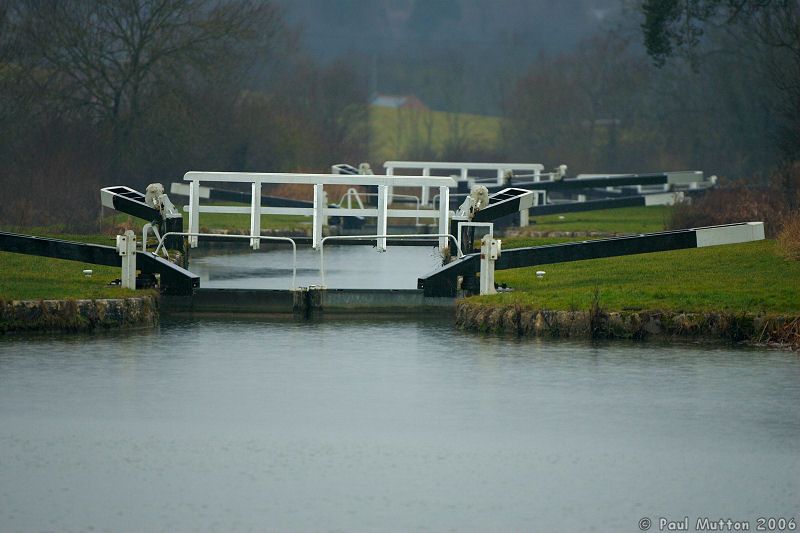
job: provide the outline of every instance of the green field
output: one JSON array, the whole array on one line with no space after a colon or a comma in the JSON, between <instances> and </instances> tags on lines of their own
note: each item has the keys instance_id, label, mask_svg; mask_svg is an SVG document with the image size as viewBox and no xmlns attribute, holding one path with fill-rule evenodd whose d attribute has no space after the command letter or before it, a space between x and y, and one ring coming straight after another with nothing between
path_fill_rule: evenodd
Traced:
<instances>
[{"instance_id":1,"label":"green field","mask_svg":"<svg viewBox=\"0 0 800 533\"><path fill-rule=\"evenodd\" d=\"M459 114L435 111L370 107L371 144L370 149L370 160L381 164L387 160L407 160L421 147L426 147L434 154L441 154L446 142L461 139L468 145L492 150L496 148L500 134L501 121L500 117L467 114L463 113ZM381 173L380 169L372 169L377 173Z\"/></svg>"},{"instance_id":2,"label":"green field","mask_svg":"<svg viewBox=\"0 0 800 533\"><path fill-rule=\"evenodd\" d=\"M201 232L220 230L236 233L242 233L249 234L250 228L250 214L202 213L199 220ZM261 215L261 228L275 230L303 230L311 227L311 217L288 215ZM109 228L122 225L133 228L138 235L141 231L142 221L128 215L116 213L107 217L103 220L103 228ZM202 205L217 206L224 205L241 207L249 204L227 202L207 202ZM188 214L180 207L179 210L183 216L184 231L188 231Z\"/></svg>"}]
</instances>

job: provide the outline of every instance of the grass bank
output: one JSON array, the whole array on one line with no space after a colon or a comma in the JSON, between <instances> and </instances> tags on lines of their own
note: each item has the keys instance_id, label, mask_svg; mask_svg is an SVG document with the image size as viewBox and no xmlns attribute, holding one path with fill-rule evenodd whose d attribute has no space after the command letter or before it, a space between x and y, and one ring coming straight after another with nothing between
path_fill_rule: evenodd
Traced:
<instances>
[{"instance_id":1,"label":"grass bank","mask_svg":"<svg viewBox=\"0 0 800 533\"><path fill-rule=\"evenodd\" d=\"M457 319L461 328L485 331L513 331L519 334L560 336L620 337L639 338L648 335L701 335L740 340L771 342L800 346L800 262L786 260L779 254L775 241L768 240L741 244L529 267L496 272L497 283L507 283L514 291L493 295L468 298L459 305ZM541 280L535 276L537 269L547 272Z\"/></svg>"},{"instance_id":2,"label":"grass bank","mask_svg":"<svg viewBox=\"0 0 800 533\"><path fill-rule=\"evenodd\" d=\"M108 285L111 281L120 277L120 268L102 266L71 261L3 252L0 252L0 300L80 299L123 298L142 295L142 291L134 291ZM94 272L91 277L87 277L81 272L85 269L90 269Z\"/></svg>"},{"instance_id":3,"label":"grass bank","mask_svg":"<svg viewBox=\"0 0 800 533\"><path fill-rule=\"evenodd\" d=\"M775 241L769 240L742 244L683 250L530 267L496 272L497 283L505 283L514 288L512 292L477 298L482 302L499 305L514 304L554 309L588 309L597 290L600 306L615 311L653 309L688 312L717 311L800 314L800 262L785 261L777 252ZM535 277L536 270L547 271L542 280Z\"/></svg>"},{"instance_id":4,"label":"grass bank","mask_svg":"<svg viewBox=\"0 0 800 533\"><path fill-rule=\"evenodd\" d=\"M0 252L0 300L81 299L91 299L124 298L146 294L156 294L152 291L134 291L115 286L109 286L110 282L121 277L120 267L111 267L51 258L5 252ZM95 244L115 246L115 235L63 233L52 227L35 227L31 228L3 227L3 231ZM92 277L86 277L82 270L92 270Z\"/></svg>"}]
</instances>

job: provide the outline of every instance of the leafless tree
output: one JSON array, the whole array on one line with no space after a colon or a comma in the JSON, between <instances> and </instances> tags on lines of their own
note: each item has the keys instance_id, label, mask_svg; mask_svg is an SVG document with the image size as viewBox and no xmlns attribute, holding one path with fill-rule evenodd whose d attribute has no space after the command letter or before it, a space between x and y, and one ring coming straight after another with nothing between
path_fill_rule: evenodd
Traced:
<instances>
[{"instance_id":1,"label":"leafless tree","mask_svg":"<svg viewBox=\"0 0 800 533\"><path fill-rule=\"evenodd\" d=\"M223 69L231 73L247 59L252 60L281 30L281 20L275 7L269 3L246 0L209 1L198 0L18 0L11 3L11 18L18 36L24 45L24 56L18 59L29 75L29 83L46 90L51 96L51 104L61 109L88 115L109 124L116 143L125 142L158 93L170 89L177 80L184 81Z\"/></svg>"}]
</instances>

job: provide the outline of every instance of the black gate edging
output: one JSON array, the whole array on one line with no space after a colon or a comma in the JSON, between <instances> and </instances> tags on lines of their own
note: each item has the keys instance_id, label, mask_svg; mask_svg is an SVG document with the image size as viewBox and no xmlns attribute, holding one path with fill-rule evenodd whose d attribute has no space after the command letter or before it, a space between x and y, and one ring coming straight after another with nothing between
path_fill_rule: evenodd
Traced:
<instances>
[{"instance_id":1,"label":"black gate edging","mask_svg":"<svg viewBox=\"0 0 800 533\"><path fill-rule=\"evenodd\" d=\"M106 266L121 267L121 259L115 247L5 232L0 232L0 251L56 258ZM137 251L137 268L144 273L160 274L160 288L162 293L181 295L191 294L193 290L199 286L199 276L162 258L147 252Z\"/></svg>"},{"instance_id":2,"label":"black gate edging","mask_svg":"<svg viewBox=\"0 0 800 533\"><path fill-rule=\"evenodd\" d=\"M509 269L564 262L684 249L697 247L696 229L687 229L617 237L588 241L573 242L503 250L501 255L495 263L495 270ZM456 260L425 276L418 279L418 288L423 289L426 297L443 296L455 296L457 292L457 278L462 275L466 281L480 272L480 253L473 253Z\"/></svg>"}]
</instances>

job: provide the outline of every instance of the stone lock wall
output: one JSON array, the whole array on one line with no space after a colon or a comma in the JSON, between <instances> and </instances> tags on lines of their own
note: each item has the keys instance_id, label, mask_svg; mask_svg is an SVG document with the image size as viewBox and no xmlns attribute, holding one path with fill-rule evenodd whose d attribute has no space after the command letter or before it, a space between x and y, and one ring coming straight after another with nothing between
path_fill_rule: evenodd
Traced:
<instances>
[{"instance_id":1,"label":"stone lock wall","mask_svg":"<svg viewBox=\"0 0 800 533\"><path fill-rule=\"evenodd\" d=\"M121 299L106 299L26 300L0 301L0 332L29 331L92 331L98 329L105 329L135 327L151 327L157 325L159 318L157 297L151 296L144 296Z\"/></svg>"}]
</instances>

